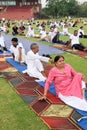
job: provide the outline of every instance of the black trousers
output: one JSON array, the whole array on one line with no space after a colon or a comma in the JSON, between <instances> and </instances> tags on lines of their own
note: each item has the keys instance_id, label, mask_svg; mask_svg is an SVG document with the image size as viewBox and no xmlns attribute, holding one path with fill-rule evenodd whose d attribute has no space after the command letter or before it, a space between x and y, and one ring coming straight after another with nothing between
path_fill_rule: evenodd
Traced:
<instances>
[{"instance_id":1,"label":"black trousers","mask_svg":"<svg viewBox=\"0 0 87 130\"><path fill-rule=\"evenodd\" d=\"M65 45L67 43L61 40L59 40L59 31L54 37L52 40L52 43L57 43Z\"/></svg>"},{"instance_id":2,"label":"black trousers","mask_svg":"<svg viewBox=\"0 0 87 130\"><path fill-rule=\"evenodd\" d=\"M75 44L71 47L82 51L84 51L85 47L81 44Z\"/></svg>"},{"instance_id":3,"label":"black trousers","mask_svg":"<svg viewBox=\"0 0 87 130\"><path fill-rule=\"evenodd\" d=\"M78 37L83 38L87 38L87 35L81 35Z\"/></svg>"},{"instance_id":4,"label":"black trousers","mask_svg":"<svg viewBox=\"0 0 87 130\"><path fill-rule=\"evenodd\" d=\"M7 48L6 47L2 47L0 44L0 49L1 47L0 51L2 51L0 52L7 51Z\"/></svg>"}]
</instances>

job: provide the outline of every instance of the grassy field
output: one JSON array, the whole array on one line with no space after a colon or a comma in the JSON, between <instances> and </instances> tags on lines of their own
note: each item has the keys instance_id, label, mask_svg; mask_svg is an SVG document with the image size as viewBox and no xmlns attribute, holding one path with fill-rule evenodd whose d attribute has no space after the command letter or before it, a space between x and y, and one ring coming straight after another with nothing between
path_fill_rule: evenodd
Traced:
<instances>
[{"instance_id":1,"label":"grassy field","mask_svg":"<svg viewBox=\"0 0 87 130\"><path fill-rule=\"evenodd\" d=\"M25 104L23 100L21 98L10 86L7 80L0 78L0 130L49 130L49 128L45 125L44 124L36 114L31 110L29 106Z\"/></svg>"},{"instance_id":2,"label":"grassy field","mask_svg":"<svg viewBox=\"0 0 87 130\"><path fill-rule=\"evenodd\" d=\"M0 78L0 130L49 130L49 129L37 115L31 110L29 106L25 104L25 103L17 93L12 88L9 84L7 80L2 78ZM84 59L80 57L69 53L66 53L62 55L65 57L65 61L73 66L75 70L84 74L86 78L86 82L87 80L87 59ZM87 40L85 39L80 39L81 42L85 45L87 45ZM26 38L32 41L37 42L39 41L39 39L31 38ZM81 23L80 23L77 28L70 29L70 32L73 32L73 30L79 28L81 25ZM68 37L61 37L61 39L66 40L68 40ZM42 42L40 43L45 44L51 45L49 44L51 43ZM86 33L87 27L87 26L84 27ZM52 55L53 59L55 55ZM24 36L23 38L25 38Z\"/></svg>"}]
</instances>

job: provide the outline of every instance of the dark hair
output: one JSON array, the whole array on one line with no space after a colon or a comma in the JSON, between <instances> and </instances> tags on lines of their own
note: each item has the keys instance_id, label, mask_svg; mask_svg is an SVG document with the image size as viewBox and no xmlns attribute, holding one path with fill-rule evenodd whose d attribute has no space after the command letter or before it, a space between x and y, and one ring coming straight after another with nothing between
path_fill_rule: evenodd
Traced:
<instances>
[{"instance_id":1,"label":"dark hair","mask_svg":"<svg viewBox=\"0 0 87 130\"><path fill-rule=\"evenodd\" d=\"M78 30L74 30L74 32L78 32Z\"/></svg>"},{"instance_id":2,"label":"dark hair","mask_svg":"<svg viewBox=\"0 0 87 130\"><path fill-rule=\"evenodd\" d=\"M82 29L84 27L82 26L79 28Z\"/></svg>"},{"instance_id":3,"label":"dark hair","mask_svg":"<svg viewBox=\"0 0 87 130\"><path fill-rule=\"evenodd\" d=\"M54 60L54 64L56 62L61 58L65 59L64 58L62 55L58 55L56 56L55 56Z\"/></svg>"},{"instance_id":4,"label":"dark hair","mask_svg":"<svg viewBox=\"0 0 87 130\"><path fill-rule=\"evenodd\" d=\"M12 38L12 40L10 41L18 42L18 39L16 38Z\"/></svg>"}]
</instances>

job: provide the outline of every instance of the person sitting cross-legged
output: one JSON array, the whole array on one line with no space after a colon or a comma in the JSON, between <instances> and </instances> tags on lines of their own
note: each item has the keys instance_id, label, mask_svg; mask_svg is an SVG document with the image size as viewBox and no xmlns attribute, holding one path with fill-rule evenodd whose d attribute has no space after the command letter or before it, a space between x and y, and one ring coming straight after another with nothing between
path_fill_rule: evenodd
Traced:
<instances>
[{"instance_id":1,"label":"person sitting cross-legged","mask_svg":"<svg viewBox=\"0 0 87 130\"><path fill-rule=\"evenodd\" d=\"M44 56L40 56L38 53L39 51L39 47L37 43L32 43L30 46L30 52L29 50L26 57L27 69L26 71L29 76L37 78L42 81L45 81L47 77L46 76L44 70L44 68L42 62L50 62L48 61L52 62L52 59L49 58Z\"/></svg>"},{"instance_id":2,"label":"person sitting cross-legged","mask_svg":"<svg viewBox=\"0 0 87 130\"><path fill-rule=\"evenodd\" d=\"M25 62L26 64L26 59L25 50L22 44L23 43L19 43L17 38L12 38L11 42L12 40L12 45L10 46L10 50L12 54L14 60L18 62L22 65L24 65Z\"/></svg>"},{"instance_id":3,"label":"person sitting cross-legged","mask_svg":"<svg viewBox=\"0 0 87 130\"><path fill-rule=\"evenodd\" d=\"M7 53L7 48L5 44L5 40L3 35L2 34L2 30L0 28L0 51L4 53Z\"/></svg>"}]
</instances>

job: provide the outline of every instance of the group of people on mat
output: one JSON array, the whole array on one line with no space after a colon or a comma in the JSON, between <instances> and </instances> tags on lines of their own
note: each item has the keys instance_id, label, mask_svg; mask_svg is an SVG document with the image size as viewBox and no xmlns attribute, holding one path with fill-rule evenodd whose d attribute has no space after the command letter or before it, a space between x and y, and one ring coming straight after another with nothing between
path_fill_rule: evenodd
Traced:
<instances>
[{"instance_id":1,"label":"group of people on mat","mask_svg":"<svg viewBox=\"0 0 87 130\"><path fill-rule=\"evenodd\" d=\"M62 101L71 106L81 110L87 111L87 102L85 98L85 91L86 87L85 78L83 74L79 73L76 72L70 65L65 63L65 60L63 56L59 55L57 55L54 59L54 61L48 57L42 56L41 57L38 53L39 51L39 47L37 43L33 43L30 45L30 49L28 53L26 54L25 55L25 50L22 44L23 43L19 43L18 38L14 37L11 41L12 41L12 45L10 46L10 50L12 54L14 60L19 62L19 63L23 65L26 64L27 66L27 70L26 70L22 73L27 73L29 76L37 78L41 81L47 82L46 83L44 89L44 93L42 97L39 98L39 100L41 100L46 99L47 95L47 92L52 82L54 82L56 91L56 94ZM78 32L79 31L75 30L73 35L70 36L70 41L69 41L71 44L73 48L74 46L77 50L79 46L79 48L80 50L87 51L87 48L80 44L79 41ZM44 72L44 68L42 62L50 62L55 64L55 65L50 71L48 76L47 78ZM4 48L0 51L6 50L4 49L6 48L4 43L5 43L4 39L0 33L0 48Z\"/></svg>"},{"instance_id":2,"label":"group of people on mat","mask_svg":"<svg viewBox=\"0 0 87 130\"><path fill-rule=\"evenodd\" d=\"M20 43L18 43L18 39L16 38L12 38L12 44L10 48L14 60L19 62L23 65L25 62L27 66L27 69L22 73L27 73L29 76L34 77L39 80L36 80L36 82L42 81L45 82L44 92L43 96L38 99L41 100L46 100L47 95L47 91L48 91L53 81L54 83L54 84L56 92L57 97L63 101L66 104L72 107L85 111L87 111L87 102L85 96L86 85L85 80L85 76L82 74L75 71L69 64L65 63L65 60L63 56L59 55L55 56L54 61L48 57L42 56L41 57L38 53L39 51L39 47L37 43L33 43L30 45L30 49L27 53L27 55L25 55L25 53L23 45ZM44 72L44 67L42 62L50 62L55 64L55 65L50 71L48 76L47 78Z\"/></svg>"},{"instance_id":3,"label":"group of people on mat","mask_svg":"<svg viewBox=\"0 0 87 130\"><path fill-rule=\"evenodd\" d=\"M74 34L70 35L70 39L67 41L66 42L59 39L59 34L60 36L59 32L53 30L55 29L52 27L50 29L51 31L49 33L50 38L52 43L57 43L62 44L70 48L80 50L86 52L87 52L87 47L85 47L81 42L80 44L79 37L86 37L86 35L83 35L80 30L82 29L78 30L80 31L74 30ZM0 31L0 51L4 53L6 53L8 51L6 46L6 42L4 37L1 32L1 29ZM46 36L44 40L48 39L47 38ZM43 40L43 35L42 38ZM78 34L79 32L79 36ZM48 40L49 42L49 39Z\"/></svg>"}]
</instances>

